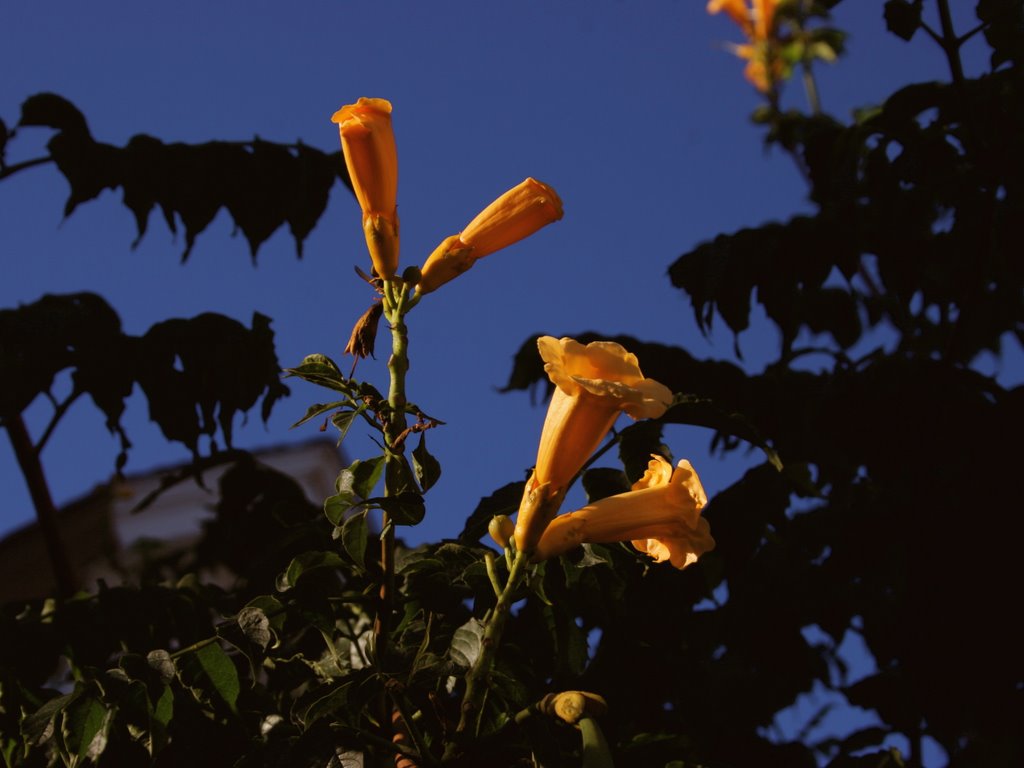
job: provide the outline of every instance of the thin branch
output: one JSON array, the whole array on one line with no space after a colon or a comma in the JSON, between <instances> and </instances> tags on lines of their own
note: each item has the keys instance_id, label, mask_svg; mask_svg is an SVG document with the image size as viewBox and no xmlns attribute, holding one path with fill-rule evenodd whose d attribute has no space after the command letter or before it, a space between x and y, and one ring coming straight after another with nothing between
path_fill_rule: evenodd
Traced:
<instances>
[{"instance_id":1,"label":"thin branch","mask_svg":"<svg viewBox=\"0 0 1024 768\"><path fill-rule=\"evenodd\" d=\"M937 0L942 31L942 47L949 63L953 81L958 84L964 82L964 75L959 53L960 44L954 29L948 3L948 0Z\"/></svg>"},{"instance_id":2,"label":"thin branch","mask_svg":"<svg viewBox=\"0 0 1024 768\"><path fill-rule=\"evenodd\" d=\"M25 161L12 165L0 168L0 180L26 169L54 161L51 156L45 156Z\"/></svg>"},{"instance_id":3,"label":"thin branch","mask_svg":"<svg viewBox=\"0 0 1024 768\"><path fill-rule=\"evenodd\" d=\"M63 598L70 597L74 592L77 581L57 522L57 513L38 454L20 414L6 421L5 425L22 473L28 486L52 567L58 595Z\"/></svg>"},{"instance_id":4,"label":"thin branch","mask_svg":"<svg viewBox=\"0 0 1024 768\"><path fill-rule=\"evenodd\" d=\"M971 38L980 32L984 30L989 26L989 22L982 22L957 39L957 46L960 47L964 44Z\"/></svg>"},{"instance_id":5,"label":"thin branch","mask_svg":"<svg viewBox=\"0 0 1024 768\"><path fill-rule=\"evenodd\" d=\"M63 415L84 391L75 389L64 402L55 403L55 411L49 423L35 446L35 451L37 455L41 455L42 451Z\"/></svg>"},{"instance_id":6,"label":"thin branch","mask_svg":"<svg viewBox=\"0 0 1024 768\"><path fill-rule=\"evenodd\" d=\"M942 37L936 32L925 22L921 20L920 27L941 47L945 46Z\"/></svg>"}]
</instances>

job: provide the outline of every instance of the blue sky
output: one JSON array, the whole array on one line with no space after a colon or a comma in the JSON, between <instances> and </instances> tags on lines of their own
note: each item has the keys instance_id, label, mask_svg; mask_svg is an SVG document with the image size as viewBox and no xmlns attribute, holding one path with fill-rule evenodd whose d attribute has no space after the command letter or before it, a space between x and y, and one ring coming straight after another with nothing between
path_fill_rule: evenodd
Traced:
<instances>
[{"instance_id":1,"label":"blue sky","mask_svg":"<svg viewBox=\"0 0 1024 768\"><path fill-rule=\"evenodd\" d=\"M517 3L307 2L290 9L271 2L187 2L166 6L42 2L6 8L7 43L0 52L0 115L12 126L25 97L44 90L60 93L81 107L97 140L120 145L141 131L171 142L261 138L336 149L332 111L364 95L391 99L399 154L402 264L419 264L442 238L458 231L491 199L529 175L553 185L564 200L565 218L535 236L482 261L474 270L426 298L410 316L410 398L448 425L430 434L430 447L442 461L445 475L428 497L428 520L411 538L453 536L477 501L533 464L543 411L524 394L499 395L516 348L531 333L571 334L591 330L681 345L697 356L734 359L728 331L705 339L695 327L687 298L668 284L666 268L679 254L715 234L808 210L803 183L789 159L762 146L760 133L747 119L759 99L722 43L739 39L725 16L711 17L697 1L566 0ZM300 262L285 229L263 245L256 268L224 211L198 240L189 264L178 264L183 245L154 214L148 234L135 251L132 216L109 191L61 221L66 184L53 166L22 173L0 184L0 228L4 243L0 307L33 301L46 292L97 291L120 313L127 332L140 334L156 321L214 310L248 323L254 310L273 317L281 365L296 365L306 353L321 352L340 359L351 326L371 298L352 266L367 266L357 205L339 184ZM939 51L922 39L908 46L882 30L881 2L847 1L838 7L835 24L849 32L847 58L819 72L824 107L838 115L881 98L896 84L945 76ZM109 477L118 447L90 403L78 403L42 455L58 504ZM321 392L293 382L293 397L279 404L267 428L255 417L236 432L239 446L254 447L313 437L315 428L286 429ZM693 459L711 495L736 480L745 462L706 459L708 432L673 426L668 439L676 455ZM125 420L134 444L127 472L187 459L184 448L165 444L135 396ZM0 443L0 480L5 491L0 533L32 519L31 507L7 441ZM755 372L776 351L773 331L757 327L740 337L745 367ZM26 128L8 149L9 162L40 155L50 131ZM384 388L386 357L362 362L357 373ZM39 401L28 415L38 431L50 407ZM372 448L356 433L347 448L354 457ZM804 105L795 82L786 95L788 103ZM976 54L968 69L984 65Z\"/></svg>"},{"instance_id":2,"label":"blue sky","mask_svg":"<svg viewBox=\"0 0 1024 768\"><path fill-rule=\"evenodd\" d=\"M747 119L759 98L742 77L742 64L721 45L740 38L726 17L708 17L701 0L552 0L513 3L309 0L300 4L231 0L166 4L38 1L4 8L5 44L0 50L0 116L11 126L25 97L44 90L59 93L81 107L97 140L121 145L138 132L170 141L261 138L337 149L333 111L363 95L391 99L398 147L403 265L420 263L441 239L460 230L491 199L529 175L554 186L564 202L565 219L478 264L474 270L426 298L410 316L410 398L448 425L429 434L430 449L443 461L442 481L427 495L427 521L407 539L453 537L480 497L517 478L533 463L544 411L524 394L499 395L516 349L530 333L570 334L591 330L680 345L696 356L735 360L727 331L704 338L695 326L687 297L670 286L665 270L679 254L716 234L809 210L804 182L786 156L763 149L760 132ZM355 200L339 185L300 262L284 229L262 247L257 268L224 212L199 238L188 265L178 264L183 246L154 214L147 236L133 252L134 220L111 191L60 221L67 185L54 168L43 166L0 183L0 308L33 301L48 292L97 291L119 312L128 333L140 334L163 319L213 310L248 323L254 310L273 317L280 361L291 366L315 351L340 359L351 326L372 298L352 266L368 267ZM910 46L883 31L881 0L847 0L836 9L835 24L849 32L847 57L818 71L824 107L838 117L879 100L901 83L947 77L939 49L920 38ZM42 455L55 498L62 504L110 476L118 447L90 403L78 403ZM287 429L321 393L295 382L265 428L256 415L236 430L236 445L256 447L312 438L316 427ZM673 426L667 438L677 457L691 458L711 495L734 482L757 455L724 462L707 457L708 431ZM135 395L125 421L134 445L127 472L187 459L185 449L165 443ZM0 534L32 520L31 506L7 440L0 441ZM755 327L740 338L746 369L756 372L777 350L772 330ZM50 132L25 129L8 150L9 162L40 155ZM360 363L358 374L384 388L386 357ZM353 429L349 455L369 454L372 445ZM39 402L27 414L37 434L49 411ZM978 72L985 63L977 48L967 50L967 72ZM1003 363L1002 380L1020 381L1021 365ZM804 106L795 82L786 94L787 103ZM961 3L960 30L973 24Z\"/></svg>"},{"instance_id":3,"label":"blue sky","mask_svg":"<svg viewBox=\"0 0 1024 768\"><path fill-rule=\"evenodd\" d=\"M41 90L61 93L83 109L96 139L119 145L141 131L171 142L263 138L335 150L338 136L329 118L336 108L366 94L391 99L399 151L403 265L421 262L443 237L456 232L499 193L530 175L555 186L564 201L565 219L487 260L425 299L410 316L410 398L448 425L430 434L430 446L444 464L444 477L428 497L428 520L411 538L452 536L480 497L520 475L533 461L543 412L523 394L499 395L518 345L531 333L571 334L591 330L681 345L699 357L733 358L731 334L700 336L685 296L668 284L666 268L679 254L715 234L808 210L803 183L789 159L762 146L760 132L747 120L759 97L741 76L742 64L722 47L738 33L725 16L709 17L699 1L566 0L518 3L306 2L292 9L268 2L187 2L166 6L42 2L6 8L7 43L0 52L0 116L13 125L22 99ZM231 221L224 212L198 240L189 264L178 264L183 245L154 214L147 236L135 251L132 216L109 191L61 221L66 184L53 166L22 173L0 184L0 227L4 244L0 307L33 301L46 292L97 291L120 313L128 333L141 333L157 321L213 309L247 323L255 310L273 317L281 364L296 365L306 353L321 352L339 359L352 324L370 302L369 291L352 270L367 263L356 203L339 184L300 262L284 229L264 245L253 269L243 237L231 237ZM834 23L850 33L846 58L819 71L824 107L838 115L881 98L896 84L946 75L939 51L922 39L908 46L882 30L882 2L848 1L838 7ZM43 455L55 498L64 503L109 476L118 447L89 403L75 405ZM321 393L296 382L266 428L255 417L236 432L239 446L254 447L313 437L315 428L286 429ZM673 427L668 439L677 456L692 458L711 494L735 481L744 463L706 459L708 432ZM165 444L135 396L125 421L135 445L127 472L188 458L183 448ZM0 533L32 519L28 497L6 441L0 444L0 478L4 491ZM776 351L773 331L757 327L740 337L745 367L755 372ZM40 155L50 131L27 128L8 149L10 162ZM362 362L357 373L383 388L387 373L384 358ZM37 431L49 409L41 401L28 414ZM354 457L371 448L355 434L348 448ZM786 101L802 106L802 95L793 83ZM968 70L985 63L968 50Z\"/></svg>"}]
</instances>

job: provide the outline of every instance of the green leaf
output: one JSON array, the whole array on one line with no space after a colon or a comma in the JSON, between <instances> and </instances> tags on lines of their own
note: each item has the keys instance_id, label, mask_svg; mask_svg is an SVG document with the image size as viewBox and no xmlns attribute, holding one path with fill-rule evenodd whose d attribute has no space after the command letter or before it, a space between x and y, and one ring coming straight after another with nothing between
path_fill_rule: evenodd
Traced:
<instances>
[{"instance_id":1,"label":"green leaf","mask_svg":"<svg viewBox=\"0 0 1024 768\"><path fill-rule=\"evenodd\" d=\"M331 522L335 526L341 525L346 513L354 506L360 503L356 494L350 491L343 491L343 492L327 497L324 502L324 511L326 516Z\"/></svg>"},{"instance_id":2,"label":"green leaf","mask_svg":"<svg viewBox=\"0 0 1024 768\"><path fill-rule=\"evenodd\" d=\"M348 410L339 411L332 415L330 421L339 430L338 444L340 445L345 438L356 418L359 414L365 411L365 407L361 407L354 411Z\"/></svg>"},{"instance_id":3,"label":"green leaf","mask_svg":"<svg viewBox=\"0 0 1024 768\"><path fill-rule=\"evenodd\" d=\"M73 768L85 761L95 761L105 749L113 712L106 708L100 700L91 695L84 695L68 705L64 711L61 726L62 738L69 757L68 765Z\"/></svg>"},{"instance_id":4,"label":"green leaf","mask_svg":"<svg viewBox=\"0 0 1024 768\"><path fill-rule=\"evenodd\" d=\"M186 654L177 661L178 676L183 685L191 690L196 699L202 704L210 701L212 695L225 704L232 712L236 712L236 702L241 689L237 670L231 659L218 643L212 642L204 645L197 650Z\"/></svg>"},{"instance_id":5,"label":"green leaf","mask_svg":"<svg viewBox=\"0 0 1024 768\"><path fill-rule=\"evenodd\" d=\"M472 618L454 631L449 651L451 660L461 667L468 669L475 663L481 651L485 629L484 624L475 618Z\"/></svg>"},{"instance_id":6,"label":"green leaf","mask_svg":"<svg viewBox=\"0 0 1024 768\"><path fill-rule=\"evenodd\" d=\"M365 571L365 555L368 538L367 510L360 510L345 520L341 527L341 533L340 537L342 545L345 551L360 571Z\"/></svg>"},{"instance_id":7,"label":"green leaf","mask_svg":"<svg viewBox=\"0 0 1024 768\"><path fill-rule=\"evenodd\" d=\"M422 496L416 492L407 492L396 495L373 499L374 503L389 514L392 524L411 526L419 524L425 516L425 507Z\"/></svg>"},{"instance_id":8,"label":"green leaf","mask_svg":"<svg viewBox=\"0 0 1024 768\"><path fill-rule=\"evenodd\" d=\"M308 408L306 413L302 418L291 425L291 429L297 427L322 414L348 404L348 401L344 400L323 404L316 404L312 405Z\"/></svg>"},{"instance_id":9,"label":"green leaf","mask_svg":"<svg viewBox=\"0 0 1024 768\"><path fill-rule=\"evenodd\" d=\"M288 376L294 376L318 385L351 395L353 383L346 379L336 364L327 356L320 354L307 355L298 367L283 369Z\"/></svg>"},{"instance_id":10,"label":"green leaf","mask_svg":"<svg viewBox=\"0 0 1024 768\"><path fill-rule=\"evenodd\" d=\"M325 551L309 551L292 559L285 571L278 576L276 586L279 591L284 592L294 587L301 578L311 571L323 568L338 568L345 565L339 555L333 552Z\"/></svg>"},{"instance_id":11,"label":"green leaf","mask_svg":"<svg viewBox=\"0 0 1024 768\"><path fill-rule=\"evenodd\" d=\"M307 729L317 720L330 715L347 704L349 696L355 685L355 681L345 681L334 687L327 693L318 697L301 713L300 718Z\"/></svg>"},{"instance_id":12,"label":"green leaf","mask_svg":"<svg viewBox=\"0 0 1024 768\"><path fill-rule=\"evenodd\" d=\"M385 487L389 496L396 496L407 493L419 493L419 489L408 461L403 454L392 454L387 455L385 479Z\"/></svg>"},{"instance_id":13,"label":"green leaf","mask_svg":"<svg viewBox=\"0 0 1024 768\"><path fill-rule=\"evenodd\" d=\"M52 738L54 727L54 717L66 707L73 703L83 692L83 688L79 685L71 693L51 699L40 706L38 710L24 718L21 724L21 732L26 743L32 745L39 745Z\"/></svg>"},{"instance_id":14,"label":"green leaf","mask_svg":"<svg viewBox=\"0 0 1024 768\"><path fill-rule=\"evenodd\" d=\"M335 482L339 493L351 492L361 499L366 499L370 497L380 478L385 466L384 456L380 456L367 460L356 460L347 468L342 470Z\"/></svg>"},{"instance_id":15,"label":"green leaf","mask_svg":"<svg viewBox=\"0 0 1024 768\"><path fill-rule=\"evenodd\" d=\"M440 476L441 472L441 466L437 459L426 450L426 435L424 431L420 436L419 443L412 453L413 463L415 473L421 487L424 492L434 485Z\"/></svg>"}]
</instances>

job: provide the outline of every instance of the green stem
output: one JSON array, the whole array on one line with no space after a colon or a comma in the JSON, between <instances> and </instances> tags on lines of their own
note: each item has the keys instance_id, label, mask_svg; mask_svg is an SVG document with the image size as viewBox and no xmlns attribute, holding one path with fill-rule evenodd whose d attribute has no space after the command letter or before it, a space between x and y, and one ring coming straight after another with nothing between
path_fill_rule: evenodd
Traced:
<instances>
[{"instance_id":1,"label":"green stem","mask_svg":"<svg viewBox=\"0 0 1024 768\"><path fill-rule=\"evenodd\" d=\"M404 314L411 306L408 302L408 289L399 279L384 282L384 314L390 326L392 335L392 353L388 362L390 381L388 401L389 407L385 427L386 450L402 452L403 448L399 440L407 425L405 412L406 402L405 378L409 367L407 327L404 322ZM382 575L379 607L374 624L374 638L378 663L382 663L388 650L390 618L393 609L395 576L394 567L395 533L389 514L385 511L382 516L381 557ZM392 489L385 487L385 496L391 495Z\"/></svg>"},{"instance_id":2,"label":"green stem","mask_svg":"<svg viewBox=\"0 0 1024 768\"><path fill-rule=\"evenodd\" d=\"M582 768L614 768L608 745L596 720L591 717L582 717L578 723L581 733L583 752Z\"/></svg>"},{"instance_id":3,"label":"green stem","mask_svg":"<svg viewBox=\"0 0 1024 768\"><path fill-rule=\"evenodd\" d=\"M519 551L516 555L508 580L498 599L486 625L479 655L466 677L466 690L462 705L460 717L454 740L448 743L445 753L445 759L453 758L459 750L460 742L473 735L485 695L488 689L488 681L507 619L514 601L514 596L526 575L529 563L529 556L524 552Z\"/></svg>"}]
</instances>

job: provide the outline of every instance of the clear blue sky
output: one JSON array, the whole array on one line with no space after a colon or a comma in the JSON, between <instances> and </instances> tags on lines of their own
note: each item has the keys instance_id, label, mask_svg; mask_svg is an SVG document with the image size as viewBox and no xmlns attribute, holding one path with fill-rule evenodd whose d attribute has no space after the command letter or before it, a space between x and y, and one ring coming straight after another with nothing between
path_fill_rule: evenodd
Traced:
<instances>
[{"instance_id":1,"label":"clear blue sky","mask_svg":"<svg viewBox=\"0 0 1024 768\"><path fill-rule=\"evenodd\" d=\"M163 4L40 2L7 4L0 60L0 116L11 126L25 97L44 90L60 93L83 109L95 138L121 146L137 132L171 141L261 138L337 149L333 111L363 95L392 100L399 156L402 264L419 264L443 237L457 232L493 197L530 175L556 187L566 207L564 220L496 255L424 300L410 316L410 398L448 425L429 434L430 449L443 461L443 479L427 496L428 518L412 539L454 536L480 497L516 478L533 463L544 410L523 394L499 395L516 349L530 333L570 334L591 330L680 345L699 357L733 359L731 335L700 336L686 297L669 285L665 270L680 253L717 234L808 210L803 183L792 164L778 152L766 152L748 117L759 99L722 43L740 38L726 17L709 17L701 0L556 0L510 3L453 0L439 3L306 0L295 4L247 0ZM183 245L154 213L147 236L133 253L133 218L111 191L60 221L67 185L53 166L23 173L0 184L0 308L36 300L45 292L97 291L120 313L127 332L141 334L156 321L214 310L248 323L255 310L273 317L281 363L294 366L309 352L340 356L353 322L369 304L370 292L353 274L353 265L367 266L357 205L339 184L300 262L284 229L263 246L256 269L225 212L199 238L188 265L178 264ZM883 32L881 0L846 0L836 11L835 24L850 33L847 57L819 72L824 107L842 118L906 82L947 77L938 49L919 38L910 46ZM90 402L74 407L42 456L57 502L66 502L110 476L118 447ZM311 438L316 428L286 429L321 392L293 382L293 397L280 403L266 429L255 415L235 433L242 448ZM673 427L668 440L677 457L691 458L711 495L737 480L744 462L708 459L709 432ZM134 442L127 472L187 459L185 449L167 444L147 419L143 399L133 397L125 423ZM0 441L0 534L32 519L31 506L7 440ZM772 332L754 329L740 337L746 367L755 372L776 350ZM7 151L10 162L40 155L49 131L25 130ZM359 375L384 387L386 356L360 364ZM28 415L37 435L49 407L39 402ZM354 430L348 450L356 457L370 445ZM969 72L985 65L977 52L967 51ZM804 105L794 82L785 99ZM1020 366L1003 372L1019 381Z\"/></svg>"}]
</instances>

